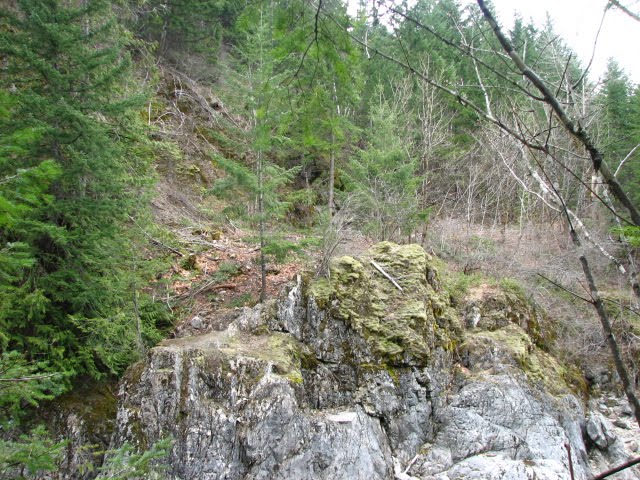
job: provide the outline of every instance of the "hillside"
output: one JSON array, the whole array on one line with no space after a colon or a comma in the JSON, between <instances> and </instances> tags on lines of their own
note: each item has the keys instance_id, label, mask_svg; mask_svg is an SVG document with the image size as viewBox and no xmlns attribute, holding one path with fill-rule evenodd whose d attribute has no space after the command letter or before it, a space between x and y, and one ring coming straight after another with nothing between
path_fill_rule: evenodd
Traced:
<instances>
[{"instance_id":1,"label":"hillside","mask_svg":"<svg viewBox=\"0 0 640 480\"><path fill-rule=\"evenodd\" d=\"M636 275L638 256L639 89L612 60L602 85L594 85L551 26L540 29L519 19L511 31L502 31L482 1L472 7L445 0L363 7L350 17L343 1L247 2L192 0L174 3L21 1L3 2L0 23L0 394L0 478L156 478L164 467L169 478L586 478L633 457L638 448L636 421L640 421L637 393L640 286Z\"/></svg>"}]
</instances>

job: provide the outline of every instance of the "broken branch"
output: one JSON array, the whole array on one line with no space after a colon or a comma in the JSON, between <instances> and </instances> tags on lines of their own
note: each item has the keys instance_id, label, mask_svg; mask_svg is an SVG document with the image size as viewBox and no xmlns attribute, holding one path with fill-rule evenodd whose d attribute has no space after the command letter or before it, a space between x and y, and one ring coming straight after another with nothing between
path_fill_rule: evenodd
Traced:
<instances>
[{"instance_id":1,"label":"broken branch","mask_svg":"<svg viewBox=\"0 0 640 480\"><path fill-rule=\"evenodd\" d=\"M372 260L371 259L371 264L386 278L400 291L402 292L403 290L401 286L396 282L396 280L387 273L384 270L379 264Z\"/></svg>"}]
</instances>

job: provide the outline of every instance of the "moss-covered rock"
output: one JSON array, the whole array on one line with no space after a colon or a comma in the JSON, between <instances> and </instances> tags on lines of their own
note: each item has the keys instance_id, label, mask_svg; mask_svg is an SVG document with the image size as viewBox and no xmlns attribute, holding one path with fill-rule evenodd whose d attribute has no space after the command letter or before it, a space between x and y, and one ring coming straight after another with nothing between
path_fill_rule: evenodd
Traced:
<instances>
[{"instance_id":1,"label":"moss-covered rock","mask_svg":"<svg viewBox=\"0 0 640 480\"><path fill-rule=\"evenodd\" d=\"M117 399L113 392L114 384L101 384L92 382L86 385L80 386L56 400L56 407L66 414L72 413L82 420L88 439L93 442L105 444L112 432L116 415Z\"/></svg>"},{"instance_id":2,"label":"moss-covered rock","mask_svg":"<svg viewBox=\"0 0 640 480\"><path fill-rule=\"evenodd\" d=\"M309 284L306 294L314 298L316 303L319 308L324 309L329 308L332 295L333 291L330 283L328 279L323 278L319 278Z\"/></svg>"},{"instance_id":3,"label":"moss-covered rock","mask_svg":"<svg viewBox=\"0 0 640 480\"><path fill-rule=\"evenodd\" d=\"M464 341L460 347L460 352L466 367L475 372L483 372L490 371L494 373L496 368L507 368L512 367L525 373L532 382L540 384L550 393L558 395L570 393L569 377L571 372L566 368L551 355L537 347L525 330L516 324L510 324L495 330L488 330L468 332Z\"/></svg>"},{"instance_id":4,"label":"moss-covered rock","mask_svg":"<svg viewBox=\"0 0 640 480\"><path fill-rule=\"evenodd\" d=\"M329 308L332 316L346 321L365 338L375 354L379 355L382 361L393 364L425 363L435 347L453 348L461 331L459 320L449 301L448 294L439 291L438 273L432 258L418 245L398 245L388 242L383 242L374 246L359 258L345 256L332 260L329 278L317 280L308 287L307 292L320 308Z\"/></svg>"},{"instance_id":5,"label":"moss-covered rock","mask_svg":"<svg viewBox=\"0 0 640 480\"><path fill-rule=\"evenodd\" d=\"M190 352L188 356L192 362L206 364L206 371L221 371L226 374L234 371L236 365L244 360L248 363L255 364L255 372L249 376L252 384L257 382L268 371L282 376L286 378L294 379L297 384L301 378L300 367L301 360L305 355L305 348L291 336L280 332L272 332L267 334L255 335L243 332L228 331L212 332L206 335L169 340L164 341L157 349L165 349Z\"/></svg>"},{"instance_id":6,"label":"moss-covered rock","mask_svg":"<svg viewBox=\"0 0 640 480\"><path fill-rule=\"evenodd\" d=\"M468 328L477 328L492 331L514 324L520 326L531 338L538 347L548 349L555 339L555 334L549 326L549 322L544 313L525 296L523 292L516 289L484 282L477 286L470 288L462 303L461 308Z\"/></svg>"},{"instance_id":7,"label":"moss-covered rock","mask_svg":"<svg viewBox=\"0 0 640 480\"><path fill-rule=\"evenodd\" d=\"M581 429L583 418L578 401L568 393L572 374L539 346L546 338L539 313L519 289L483 280L465 291L454 309L446 281L447 269L416 245L400 246L384 242L357 257L346 256L332 260L329 278L311 281L300 276L275 307L246 309L222 331L166 341L150 351L142 374L135 368L128 377L138 385L122 384L116 444L130 441L143 447L169 433L175 440L168 463L174 478L237 478L334 478L337 471L345 478L391 478L396 463L411 464L410 475L428 479L437 471L455 478L469 478L468 462L488 461L475 475L486 479L507 455L515 478L539 465L540 478L566 478L564 446L569 444L576 455L575 470L580 478L588 478ZM463 332L460 317L472 312L468 328Z\"/></svg>"},{"instance_id":8,"label":"moss-covered rock","mask_svg":"<svg viewBox=\"0 0 640 480\"><path fill-rule=\"evenodd\" d=\"M111 382L100 383L84 379L78 381L75 389L51 401L42 403L28 422L35 424L45 423L48 431L59 440L68 442L64 449L63 458L59 465L55 478L71 478L81 480L89 480L96 476L91 474L91 469L102 462L115 428L117 409L117 399L114 393L116 385ZM80 465L85 470L79 469Z\"/></svg>"}]
</instances>

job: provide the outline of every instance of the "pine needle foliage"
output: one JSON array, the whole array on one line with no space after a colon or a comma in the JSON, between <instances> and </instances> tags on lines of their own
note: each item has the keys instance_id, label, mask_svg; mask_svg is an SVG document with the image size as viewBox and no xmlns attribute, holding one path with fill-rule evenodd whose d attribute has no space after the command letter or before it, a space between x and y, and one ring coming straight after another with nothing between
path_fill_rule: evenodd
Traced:
<instances>
[{"instance_id":1,"label":"pine needle foliage","mask_svg":"<svg viewBox=\"0 0 640 480\"><path fill-rule=\"evenodd\" d=\"M261 284L261 301L266 297L266 268L267 256L281 261L288 251L295 249L295 245L284 240L279 226L290 205L283 194L283 188L290 183L301 167L285 168L276 163L278 152L289 146L290 140L284 133L288 117L287 92L282 83L291 75L286 64L278 56L276 28L280 12L278 2L264 2L244 9L236 25L236 33L241 40L233 55L237 70L242 73L236 76L236 91L241 93L242 108L251 113L246 130L239 134L245 147L244 163L217 154L213 161L228 174L213 189L214 194L227 197L234 196L236 205L241 198L245 199L250 220L258 232L258 241L260 246Z\"/></svg>"},{"instance_id":2,"label":"pine needle foliage","mask_svg":"<svg viewBox=\"0 0 640 480\"><path fill-rule=\"evenodd\" d=\"M105 462L99 469L100 473L96 478L99 480L133 480L143 478L149 480L158 480L168 478L164 474L166 466L159 461L168 455L172 442L171 438L165 438L148 447L150 448L141 452L136 449L130 444L126 443L119 448L107 452L107 458Z\"/></svg>"},{"instance_id":3,"label":"pine needle foliage","mask_svg":"<svg viewBox=\"0 0 640 480\"><path fill-rule=\"evenodd\" d=\"M411 150L410 142L402 134L402 115L384 99L382 87L379 86L379 103L371 109L371 122L366 147L358 152L350 158L345 174L348 192L353 196L353 206L357 212L358 223L365 232L380 240L401 240L411 234L420 222L424 222L428 216L428 212L421 209L418 202L420 179L416 174L418 163L416 157Z\"/></svg>"},{"instance_id":4,"label":"pine needle foliage","mask_svg":"<svg viewBox=\"0 0 640 480\"><path fill-rule=\"evenodd\" d=\"M135 312L142 309L131 286L142 285L149 269L133 267L145 264L133 241L137 233L130 225L130 218L139 216L149 185L150 148L137 113L146 98L136 85L126 47L131 38L115 21L109 1L91 0L75 6L55 0L20 0L14 8L0 12L0 53L6 60L0 84L0 188L0 347L24 352L30 359L47 360L54 371L97 376L121 371L136 356L140 346L140 322L155 330L154 318L141 319L136 332Z\"/></svg>"},{"instance_id":5,"label":"pine needle foliage","mask_svg":"<svg viewBox=\"0 0 640 480\"><path fill-rule=\"evenodd\" d=\"M32 478L36 473L55 470L57 461L66 442L53 441L42 425L29 429L22 425L27 407L35 407L40 401L51 399L63 389L62 375L55 373L44 373L48 366L41 362L28 362L21 353L16 351L0 352L0 430L3 434L0 440L0 479L13 479Z\"/></svg>"}]
</instances>

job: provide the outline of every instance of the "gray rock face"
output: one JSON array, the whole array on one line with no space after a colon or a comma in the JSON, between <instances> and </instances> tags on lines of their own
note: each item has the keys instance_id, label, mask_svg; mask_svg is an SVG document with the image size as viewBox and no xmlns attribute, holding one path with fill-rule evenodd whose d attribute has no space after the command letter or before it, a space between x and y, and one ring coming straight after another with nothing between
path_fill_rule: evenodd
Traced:
<instances>
[{"instance_id":1,"label":"gray rock face","mask_svg":"<svg viewBox=\"0 0 640 480\"><path fill-rule=\"evenodd\" d=\"M117 421L119 428L115 443L119 444L127 440L142 446L170 434L175 440L170 460L172 478L189 479L286 479L351 478L355 479L390 478L391 451L379 418L367 414L362 406L353 404L351 409L308 409L305 405L299 368L288 356L291 349L298 348L294 341L281 334L254 336L242 332L230 333L230 329L194 338L168 341L150 353L147 365L140 365L140 377L133 370L120 387L121 404ZM354 438L364 442L355 444Z\"/></svg>"},{"instance_id":2,"label":"gray rock face","mask_svg":"<svg viewBox=\"0 0 640 480\"><path fill-rule=\"evenodd\" d=\"M492 378L465 383L449 404L437 413L441 428L428 452L421 457L412 469L419 478L435 478L439 479L458 478L568 478L568 452L564 445L570 445L576 478L587 478L586 451L582 442L579 420L580 407L574 403L571 397L560 400L554 405L548 398L532 389L524 379L508 375L497 375ZM566 412L575 409L575 418L566 418Z\"/></svg>"},{"instance_id":3,"label":"gray rock face","mask_svg":"<svg viewBox=\"0 0 640 480\"><path fill-rule=\"evenodd\" d=\"M603 415L597 412L592 412L589 416L586 422L586 434L589 440L593 442L596 446L602 450L605 450L612 445L616 440L616 436L611 430Z\"/></svg>"},{"instance_id":4,"label":"gray rock face","mask_svg":"<svg viewBox=\"0 0 640 480\"><path fill-rule=\"evenodd\" d=\"M348 269L336 271L332 281L350 282L356 296L348 299L345 285L325 285L315 292L299 280L275 306L245 310L224 330L166 341L150 351L146 361L131 368L120 387L117 424L112 447L128 441L142 448L169 435L175 440L167 463L169 477L176 480L339 479L569 479L569 454L577 480L592 476L583 430L603 454L616 444L605 421L592 415L586 421L583 407L561 379L549 380L560 368L554 360L536 347L532 330L538 334L537 321L514 307L505 308L506 315L499 316L499 295L492 291L491 303L477 296L456 314L446 300L429 257L415 246L399 247L387 244L370 255L403 286L403 293L364 262L344 261ZM466 311L472 320L456 322L456 315L463 319ZM465 332L455 330L464 322L468 325ZM394 263L388 258L393 255L403 260ZM394 309L386 314L381 305ZM383 325L387 314L391 327Z\"/></svg>"}]
</instances>

